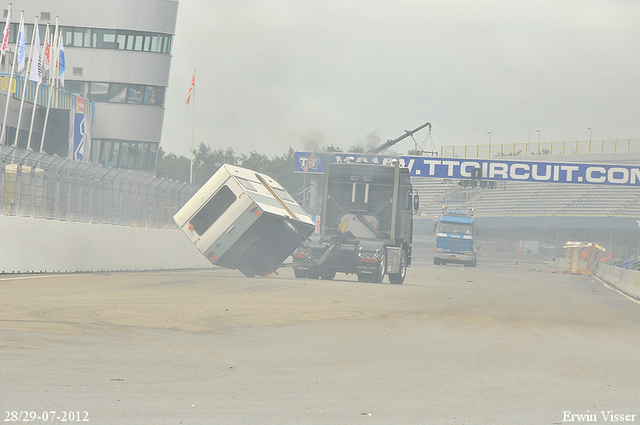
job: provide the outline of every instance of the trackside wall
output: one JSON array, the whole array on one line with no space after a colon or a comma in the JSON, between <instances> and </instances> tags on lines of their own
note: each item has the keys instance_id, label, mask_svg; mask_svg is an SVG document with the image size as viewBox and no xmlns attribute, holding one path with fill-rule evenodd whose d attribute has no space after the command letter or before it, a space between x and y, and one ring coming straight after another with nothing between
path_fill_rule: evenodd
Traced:
<instances>
[{"instance_id":1,"label":"trackside wall","mask_svg":"<svg viewBox=\"0 0 640 425\"><path fill-rule=\"evenodd\" d=\"M596 276L620 291L636 299L640 300L640 271L629 270L602 263L601 262L596 272Z\"/></svg>"},{"instance_id":2,"label":"trackside wall","mask_svg":"<svg viewBox=\"0 0 640 425\"><path fill-rule=\"evenodd\" d=\"M185 236L183 232L177 229L167 229L147 228L51 220L11 216L0 216L0 273L65 272L88 271L151 270L189 268L208 268L212 266Z\"/></svg>"}]
</instances>

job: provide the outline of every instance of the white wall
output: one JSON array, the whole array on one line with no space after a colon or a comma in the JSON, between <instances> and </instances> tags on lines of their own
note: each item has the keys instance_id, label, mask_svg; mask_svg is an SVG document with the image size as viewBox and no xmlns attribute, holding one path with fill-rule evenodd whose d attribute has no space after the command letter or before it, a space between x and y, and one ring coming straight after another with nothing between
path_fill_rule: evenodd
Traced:
<instances>
[{"instance_id":1,"label":"white wall","mask_svg":"<svg viewBox=\"0 0 640 425\"><path fill-rule=\"evenodd\" d=\"M57 221L24 217L0 216L0 273L52 272L118 270L145 270L213 267L209 263L180 230L142 228L113 225Z\"/></svg>"},{"instance_id":2,"label":"white wall","mask_svg":"<svg viewBox=\"0 0 640 425\"><path fill-rule=\"evenodd\" d=\"M600 263L595 275L620 291L636 299L640 300L640 271L629 270L602 263Z\"/></svg>"}]
</instances>

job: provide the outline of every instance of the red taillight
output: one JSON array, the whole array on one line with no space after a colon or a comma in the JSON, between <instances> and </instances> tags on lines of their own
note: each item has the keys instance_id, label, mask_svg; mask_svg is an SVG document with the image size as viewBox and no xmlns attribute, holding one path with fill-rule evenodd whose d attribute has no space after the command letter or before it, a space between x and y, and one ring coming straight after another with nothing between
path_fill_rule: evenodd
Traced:
<instances>
[{"instance_id":1,"label":"red taillight","mask_svg":"<svg viewBox=\"0 0 640 425\"><path fill-rule=\"evenodd\" d=\"M365 262L369 263L370 261L370 257L365 257Z\"/></svg>"},{"instance_id":2,"label":"red taillight","mask_svg":"<svg viewBox=\"0 0 640 425\"><path fill-rule=\"evenodd\" d=\"M372 263L376 263L377 260L374 256L371 260Z\"/></svg>"},{"instance_id":3,"label":"red taillight","mask_svg":"<svg viewBox=\"0 0 640 425\"><path fill-rule=\"evenodd\" d=\"M296 257L296 259L299 255L297 251L293 253L293 257Z\"/></svg>"},{"instance_id":4,"label":"red taillight","mask_svg":"<svg viewBox=\"0 0 640 425\"><path fill-rule=\"evenodd\" d=\"M304 258L305 257L305 253L303 252L302 252L298 255L300 255L300 258Z\"/></svg>"},{"instance_id":5,"label":"red taillight","mask_svg":"<svg viewBox=\"0 0 640 425\"><path fill-rule=\"evenodd\" d=\"M359 262L364 262L364 257L360 256L359 258Z\"/></svg>"}]
</instances>

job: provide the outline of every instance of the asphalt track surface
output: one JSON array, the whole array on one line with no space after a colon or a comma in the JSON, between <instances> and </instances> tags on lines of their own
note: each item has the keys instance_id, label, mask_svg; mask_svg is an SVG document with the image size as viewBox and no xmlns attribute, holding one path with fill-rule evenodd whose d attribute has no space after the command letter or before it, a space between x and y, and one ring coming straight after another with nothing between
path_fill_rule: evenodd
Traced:
<instances>
[{"instance_id":1,"label":"asphalt track surface","mask_svg":"<svg viewBox=\"0 0 640 425\"><path fill-rule=\"evenodd\" d=\"M601 411L634 416L633 422L640 423L640 305L590 277L548 272L543 265L479 262L478 268L428 265L428 259L411 267L404 285L358 283L354 276L338 275L334 281L295 279L291 270L283 268L277 277L247 279L238 272L224 269L138 273L0 276L0 421L12 422L11 412L36 412L34 423L44 423L43 412L56 412L55 424L71 412L93 424L535 424L583 423L574 415L597 414L597 422L604 422Z\"/></svg>"}]
</instances>

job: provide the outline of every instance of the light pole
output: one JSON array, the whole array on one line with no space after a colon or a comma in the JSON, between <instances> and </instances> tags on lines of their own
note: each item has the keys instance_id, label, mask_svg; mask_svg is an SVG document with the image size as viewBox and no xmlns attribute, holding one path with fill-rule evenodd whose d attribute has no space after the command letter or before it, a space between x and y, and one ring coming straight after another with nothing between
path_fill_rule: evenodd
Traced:
<instances>
[{"instance_id":1,"label":"light pole","mask_svg":"<svg viewBox=\"0 0 640 425\"><path fill-rule=\"evenodd\" d=\"M489 145L491 145L491 131L487 131L487 133L489 136Z\"/></svg>"},{"instance_id":2,"label":"light pole","mask_svg":"<svg viewBox=\"0 0 640 425\"><path fill-rule=\"evenodd\" d=\"M592 130L591 126L588 126L587 128L589 131L589 142L591 142L592 138Z\"/></svg>"},{"instance_id":3,"label":"light pole","mask_svg":"<svg viewBox=\"0 0 640 425\"><path fill-rule=\"evenodd\" d=\"M541 134L540 129L536 129L536 131L538 134L538 145L540 142L540 136Z\"/></svg>"}]
</instances>

